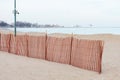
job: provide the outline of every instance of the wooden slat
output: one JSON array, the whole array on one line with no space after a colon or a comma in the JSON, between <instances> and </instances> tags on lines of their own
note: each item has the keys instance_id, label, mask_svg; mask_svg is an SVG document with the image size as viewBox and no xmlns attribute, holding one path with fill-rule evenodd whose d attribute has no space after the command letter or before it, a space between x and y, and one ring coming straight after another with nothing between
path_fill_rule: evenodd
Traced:
<instances>
[{"instance_id":1,"label":"wooden slat","mask_svg":"<svg viewBox=\"0 0 120 80\"><path fill-rule=\"evenodd\" d=\"M38 36L30 35L28 33L28 39L27 37L28 41L28 56L34 58L36 58L45 59L45 55L46 43L46 34L42 35L40 35L40 32Z\"/></svg>"},{"instance_id":2,"label":"wooden slat","mask_svg":"<svg viewBox=\"0 0 120 80\"><path fill-rule=\"evenodd\" d=\"M73 38L72 48L71 61L71 65L76 66L81 68L90 70L94 71L101 72L101 63L102 53L103 47L101 47L101 45L102 41L98 40L84 40Z\"/></svg>"},{"instance_id":3,"label":"wooden slat","mask_svg":"<svg viewBox=\"0 0 120 80\"><path fill-rule=\"evenodd\" d=\"M70 55L71 51L70 53L71 49L71 37L66 37L62 38L61 36L61 38L48 36L47 39L47 60L56 62L60 63L69 64L70 62Z\"/></svg>"}]
</instances>

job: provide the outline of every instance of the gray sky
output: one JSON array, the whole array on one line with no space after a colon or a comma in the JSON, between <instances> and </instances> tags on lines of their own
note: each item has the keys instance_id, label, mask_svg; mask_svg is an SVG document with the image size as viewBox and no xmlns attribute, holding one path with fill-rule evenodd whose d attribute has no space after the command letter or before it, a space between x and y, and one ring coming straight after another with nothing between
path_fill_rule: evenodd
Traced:
<instances>
[{"instance_id":1,"label":"gray sky","mask_svg":"<svg viewBox=\"0 0 120 80\"><path fill-rule=\"evenodd\" d=\"M120 0L17 0L17 9L18 9L20 13L17 17L17 20L20 21L25 21L34 23L45 24L57 24L66 26L70 26L78 24L78 25L87 26L90 24L94 24L97 27L105 27L103 26L109 27L107 26L114 27L120 27ZM13 22L13 16L12 12L13 8L14 8L13 3L14 0L0 0L0 20L2 20L6 21L10 23Z\"/></svg>"}]
</instances>

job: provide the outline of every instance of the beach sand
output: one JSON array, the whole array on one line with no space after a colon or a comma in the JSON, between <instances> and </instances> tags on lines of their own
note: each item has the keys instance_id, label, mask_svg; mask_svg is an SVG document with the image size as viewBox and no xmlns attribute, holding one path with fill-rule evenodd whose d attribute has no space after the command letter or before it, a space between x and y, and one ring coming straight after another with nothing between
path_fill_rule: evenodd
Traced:
<instances>
[{"instance_id":1,"label":"beach sand","mask_svg":"<svg viewBox=\"0 0 120 80\"><path fill-rule=\"evenodd\" d=\"M71 66L72 65L61 64L47 61L39 59L30 58L21 56L14 55L10 53L2 52L0 52L0 80L120 80L120 35L102 34L98 35L76 35L76 37L78 37L82 39L100 39L104 41L105 42L104 47L102 63L102 72L103 73L99 74L96 72L86 70Z\"/></svg>"}]
</instances>

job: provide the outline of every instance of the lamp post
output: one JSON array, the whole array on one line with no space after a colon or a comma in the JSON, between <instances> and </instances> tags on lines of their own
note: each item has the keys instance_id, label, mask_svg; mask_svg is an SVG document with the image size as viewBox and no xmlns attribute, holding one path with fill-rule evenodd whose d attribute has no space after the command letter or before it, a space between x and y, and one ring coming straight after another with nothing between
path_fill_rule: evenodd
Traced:
<instances>
[{"instance_id":1,"label":"lamp post","mask_svg":"<svg viewBox=\"0 0 120 80\"><path fill-rule=\"evenodd\" d=\"M14 0L14 34L16 37L16 0Z\"/></svg>"},{"instance_id":2,"label":"lamp post","mask_svg":"<svg viewBox=\"0 0 120 80\"><path fill-rule=\"evenodd\" d=\"M14 0L14 35L16 36L17 31L16 28L16 14L20 14L19 13L16 9L16 0Z\"/></svg>"}]
</instances>

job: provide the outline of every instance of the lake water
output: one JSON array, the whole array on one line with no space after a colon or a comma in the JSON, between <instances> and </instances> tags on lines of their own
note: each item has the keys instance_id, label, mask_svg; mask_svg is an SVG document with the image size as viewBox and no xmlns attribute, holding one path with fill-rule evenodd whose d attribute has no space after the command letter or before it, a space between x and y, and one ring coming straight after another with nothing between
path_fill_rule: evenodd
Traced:
<instances>
[{"instance_id":1,"label":"lake water","mask_svg":"<svg viewBox=\"0 0 120 80\"><path fill-rule=\"evenodd\" d=\"M24 32L46 32L47 30L47 33L66 33L73 34L71 33L78 34L120 34L120 28L17 28L17 31ZM14 31L14 28L7 28L9 29Z\"/></svg>"}]
</instances>

